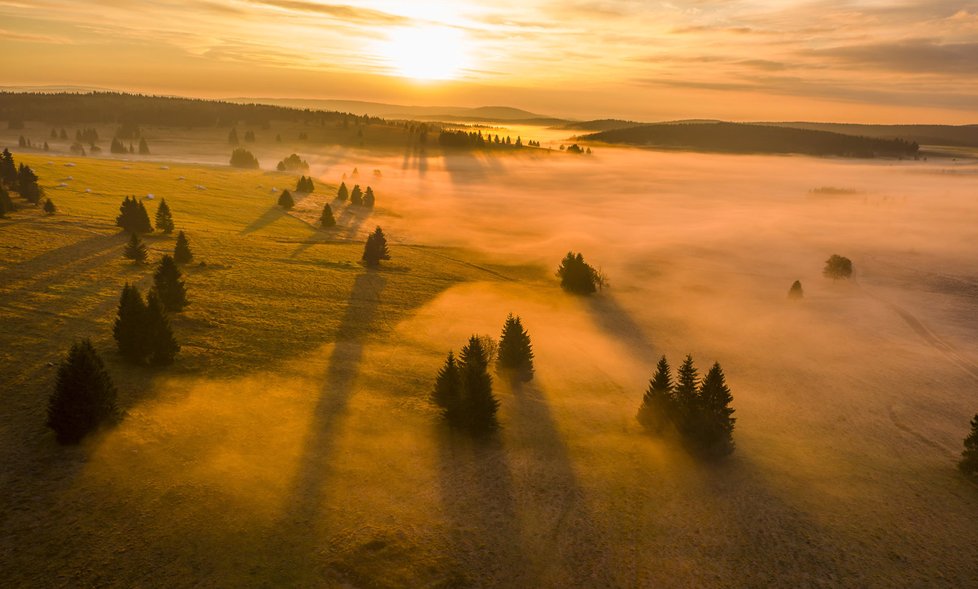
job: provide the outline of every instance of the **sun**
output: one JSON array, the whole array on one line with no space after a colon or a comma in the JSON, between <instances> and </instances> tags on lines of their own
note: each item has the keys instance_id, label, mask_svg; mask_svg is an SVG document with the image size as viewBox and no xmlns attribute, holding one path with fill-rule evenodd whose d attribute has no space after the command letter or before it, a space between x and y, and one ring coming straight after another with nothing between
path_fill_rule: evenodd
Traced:
<instances>
[{"instance_id":1,"label":"sun","mask_svg":"<svg viewBox=\"0 0 978 589\"><path fill-rule=\"evenodd\" d=\"M461 31L452 28L437 26L422 26L424 27L398 28L389 32L387 41L382 44L380 51L382 57L393 71L403 77L424 81L451 80L458 78L467 65L467 55L465 39Z\"/></svg>"}]
</instances>

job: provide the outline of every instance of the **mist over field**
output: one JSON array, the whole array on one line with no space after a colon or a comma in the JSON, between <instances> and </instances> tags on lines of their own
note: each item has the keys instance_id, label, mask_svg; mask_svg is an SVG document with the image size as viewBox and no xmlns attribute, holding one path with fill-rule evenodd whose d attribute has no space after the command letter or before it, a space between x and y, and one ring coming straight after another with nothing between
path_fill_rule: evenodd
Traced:
<instances>
[{"instance_id":1,"label":"mist over field","mask_svg":"<svg viewBox=\"0 0 978 589\"><path fill-rule=\"evenodd\" d=\"M73 336L97 325L104 350L121 282L136 278L117 257L95 252L81 272L36 265L35 300L27 270L48 245L5 242L12 260L3 267L10 325L37 327L12 337L3 358L15 363L18 345L32 352L10 385L29 392L3 410L4 522L0 576L16 587L62 577L80 585L356 586L652 587L657 586L970 586L978 577L978 497L974 485L954 472L966 423L978 405L978 271L974 160L897 161L645 151L597 145L591 157L542 150L513 154L303 147L318 189L287 212L277 210L270 187L282 188L293 176L202 165L226 160L224 148L199 148L215 155L180 159L161 141L153 145L160 163L36 155L26 157L70 219L44 219L66 242L47 259L73 251L72 239L106 239L121 196L138 190L166 198L207 266L186 271L192 304L174 326L188 335L174 372L147 372L122 378L125 419L73 450L46 445L40 415L58 351L44 347L50 332ZM458 350L472 333L497 336L507 313L519 314L532 338L537 378L522 386L496 379L501 429L489 442L475 442L444 426L428 395L447 350ZM734 396L736 453L719 464L702 464L673 441L647 436L634 418L657 359L664 353L675 366L689 352L702 373L720 360ZM553 272L568 250L579 251L608 277L609 286L591 298L562 293ZM379 205L368 215L337 209L337 233L316 232L319 213L344 178L375 189ZM377 224L388 236L392 259L375 272L358 267L359 244ZM831 253L853 259L854 279L834 281L821 275ZM80 316L61 304L65 292L85 292L92 302ZM264 145L256 148L265 170L291 149ZM804 300L789 301L786 291L795 279L804 285Z\"/></svg>"}]
</instances>

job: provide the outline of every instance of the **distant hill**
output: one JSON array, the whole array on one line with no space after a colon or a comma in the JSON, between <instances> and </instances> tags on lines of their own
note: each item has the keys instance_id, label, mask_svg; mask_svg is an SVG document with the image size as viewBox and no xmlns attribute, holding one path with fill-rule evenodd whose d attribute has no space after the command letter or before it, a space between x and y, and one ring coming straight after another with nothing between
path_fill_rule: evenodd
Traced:
<instances>
[{"instance_id":1,"label":"distant hill","mask_svg":"<svg viewBox=\"0 0 978 589\"><path fill-rule=\"evenodd\" d=\"M264 104L296 108L337 111L395 119L436 120L507 121L520 121L532 119L550 119L548 117L513 107L501 106L466 107L448 106L412 106L363 101L321 99L255 98L238 97L226 99L230 102Z\"/></svg>"},{"instance_id":2,"label":"distant hill","mask_svg":"<svg viewBox=\"0 0 978 589\"><path fill-rule=\"evenodd\" d=\"M898 138L924 145L934 145L978 147L978 125L963 125L959 126L945 125L876 125L854 124L799 122L776 122L760 124L801 129L817 130L868 137L889 139Z\"/></svg>"},{"instance_id":3,"label":"distant hill","mask_svg":"<svg viewBox=\"0 0 978 589\"><path fill-rule=\"evenodd\" d=\"M802 154L824 156L867 157L913 157L918 151L918 144L900 139L888 139L864 137L824 131L768 125L718 122L654 124L600 132L580 137L581 140L661 148L733 153Z\"/></svg>"},{"instance_id":4,"label":"distant hill","mask_svg":"<svg viewBox=\"0 0 978 589\"><path fill-rule=\"evenodd\" d=\"M639 122L616 119L598 119L587 121L577 121L554 126L555 129L565 130L596 131L594 132L635 127L644 124Z\"/></svg>"}]
</instances>

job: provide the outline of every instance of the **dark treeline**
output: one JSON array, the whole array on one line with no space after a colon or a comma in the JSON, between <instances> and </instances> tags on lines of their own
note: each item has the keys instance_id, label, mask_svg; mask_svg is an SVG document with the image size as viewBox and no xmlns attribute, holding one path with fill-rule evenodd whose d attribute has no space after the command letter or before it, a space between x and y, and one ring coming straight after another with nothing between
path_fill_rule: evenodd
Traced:
<instances>
[{"instance_id":1,"label":"dark treeline","mask_svg":"<svg viewBox=\"0 0 978 589\"><path fill-rule=\"evenodd\" d=\"M893 157L914 157L918 152L918 143L897 139L870 138L823 131L750 124L718 122L712 123L643 125L625 129L618 129L587 135L583 139L609 143L708 151L742 153L793 153L824 156L866 157L886 156Z\"/></svg>"},{"instance_id":2,"label":"dark treeline","mask_svg":"<svg viewBox=\"0 0 978 589\"><path fill-rule=\"evenodd\" d=\"M195 127L230 126L240 121L250 124L266 124L272 120L318 123L375 124L387 122L380 118L329 111L318 111L257 104L239 104L221 101L107 92L77 93L36 93L0 92L0 120L39 121L54 124L81 123L116 123L132 129L140 125ZM135 139L130 132L126 138Z\"/></svg>"},{"instance_id":3,"label":"dark treeline","mask_svg":"<svg viewBox=\"0 0 978 589\"><path fill-rule=\"evenodd\" d=\"M502 137L498 135L484 134L480 131L449 130L442 130L439 135L438 142L441 147L446 148L464 149L483 148L520 148L524 146L521 136L513 139L509 136Z\"/></svg>"}]
</instances>

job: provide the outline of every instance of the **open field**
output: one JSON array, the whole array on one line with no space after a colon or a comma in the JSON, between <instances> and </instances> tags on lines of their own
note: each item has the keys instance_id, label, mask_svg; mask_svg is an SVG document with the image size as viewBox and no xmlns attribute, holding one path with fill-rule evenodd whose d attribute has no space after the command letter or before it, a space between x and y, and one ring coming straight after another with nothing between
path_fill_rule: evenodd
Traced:
<instances>
[{"instance_id":1,"label":"open field","mask_svg":"<svg viewBox=\"0 0 978 589\"><path fill-rule=\"evenodd\" d=\"M0 437L0 580L5 586L672 587L804 587L973 586L978 584L978 489L953 468L969 419L978 409L978 269L974 161L897 162L645 152L605 147L589 158L543 152L493 157L479 153L444 156L322 147L297 152L310 162L319 189L287 214L276 207L273 188L294 187L294 175L219 167L227 156L201 138L199 163L14 155L34 167L60 214L24 209L0 221L0 307L2 315ZM123 195L166 197L199 262L185 271L191 306L173 322L183 349L171 370L128 368L115 352L110 330L120 287L126 280L148 286L152 267L135 267L120 256L125 239L113 225ZM502 430L487 444L451 436L426 398L445 353L473 333L497 334L508 311L520 314L533 339L538 377L521 390L498 384ZM737 450L725 463L703 465L670 442L645 436L633 418L655 361L663 353L675 364L691 352L701 371L719 359L734 395ZM42 423L56 363L74 338L92 336L119 387L126 419L75 448L58 447ZM372 214L337 211L338 228L326 232L312 224L342 177L356 166L379 194ZM551 273L562 255L573 248L610 276L611 287L587 301L562 294ZM365 233L378 224L389 234L393 259L374 272L357 265ZM835 252L853 258L856 279L837 283L820 277L824 260ZM151 259L172 249L173 237L150 236ZM259 145L264 166L290 152ZM801 303L784 297L795 278L806 288Z\"/></svg>"}]
</instances>

